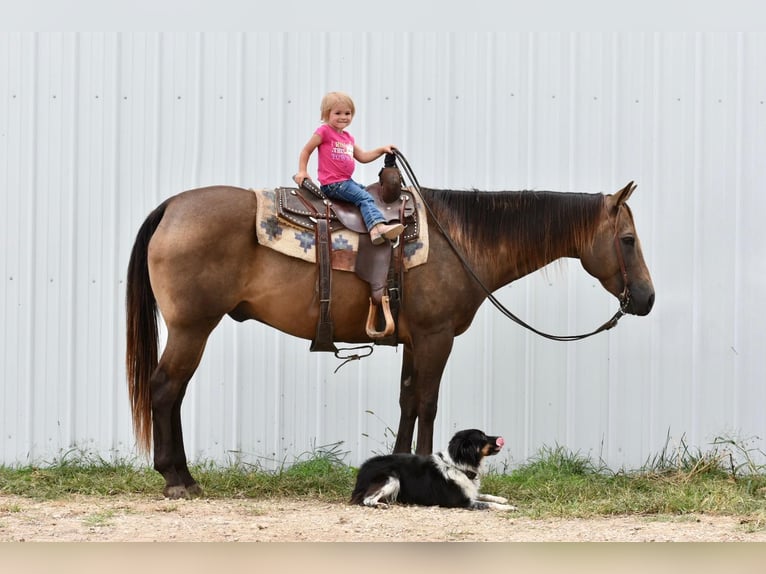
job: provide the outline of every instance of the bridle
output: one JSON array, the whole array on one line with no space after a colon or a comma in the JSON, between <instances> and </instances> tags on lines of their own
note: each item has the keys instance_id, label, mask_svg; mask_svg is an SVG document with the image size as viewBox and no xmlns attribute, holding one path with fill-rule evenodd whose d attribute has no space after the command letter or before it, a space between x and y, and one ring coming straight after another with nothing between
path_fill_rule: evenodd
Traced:
<instances>
[{"instance_id":1,"label":"bridle","mask_svg":"<svg viewBox=\"0 0 766 574\"><path fill-rule=\"evenodd\" d=\"M411 168L403 154L397 148L392 148L393 153L399 161L412 186L418 193L424 205L444 237L461 262L464 267L482 289L490 302L506 317L523 327L544 338L557 341L575 341L584 339L613 328L626 312L630 301L630 294L627 270L620 242L618 225L622 208L619 204L615 215L614 236L614 243L620 267L624 287L618 298L620 302L620 307L612 317L596 329L588 333L577 335L558 336L549 334L536 329L519 318L503 305L484 284L476 274L440 223L431 209Z\"/></svg>"},{"instance_id":2,"label":"bridle","mask_svg":"<svg viewBox=\"0 0 766 574\"><path fill-rule=\"evenodd\" d=\"M614 245L618 260L623 281L623 289L618 298L620 302L620 310L625 313L630 301L630 293L627 270L622 249L620 244L619 229L618 230L619 218L623 207L620 203L617 208L617 213L615 214L614 235Z\"/></svg>"}]
</instances>

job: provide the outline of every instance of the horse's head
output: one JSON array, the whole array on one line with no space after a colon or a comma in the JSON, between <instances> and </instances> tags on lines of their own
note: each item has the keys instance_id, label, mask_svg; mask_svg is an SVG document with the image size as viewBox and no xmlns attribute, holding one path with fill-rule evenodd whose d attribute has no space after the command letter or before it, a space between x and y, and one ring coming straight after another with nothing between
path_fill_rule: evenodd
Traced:
<instances>
[{"instance_id":1,"label":"horse's head","mask_svg":"<svg viewBox=\"0 0 766 574\"><path fill-rule=\"evenodd\" d=\"M605 197L605 214L592 243L581 255L581 262L586 271L599 280L607 291L619 298L623 312L638 315L646 315L651 311L656 296L650 274L644 259L639 238L636 231L632 214L626 202L636 188L635 183L631 182L621 190Z\"/></svg>"}]
</instances>

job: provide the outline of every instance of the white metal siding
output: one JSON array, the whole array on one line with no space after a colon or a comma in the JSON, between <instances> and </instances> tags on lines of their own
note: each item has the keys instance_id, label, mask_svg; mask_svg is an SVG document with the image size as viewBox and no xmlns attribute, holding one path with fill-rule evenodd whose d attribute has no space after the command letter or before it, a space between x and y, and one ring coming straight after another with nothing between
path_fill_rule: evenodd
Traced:
<instances>
[{"instance_id":1,"label":"white metal siding","mask_svg":"<svg viewBox=\"0 0 766 574\"><path fill-rule=\"evenodd\" d=\"M705 448L719 435L733 436L763 450L766 364L760 298L766 287L761 223L766 210L763 186L766 151L766 35L746 33L315 33L309 34L7 33L0 36L0 214L2 326L0 330L0 464L48 461L74 447L106 456L132 456L133 448L124 370L124 279L130 250L140 223L161 200L185 189L217 183L268 188L290 183L299 150L318 122L320 97L331 88L350 92L358 105L352 132L364 148L393 142L405 152L424 187L614 192L632 179L640 185L630 202L657 290L657 306L647 318L626 317L615 331L578 343L554 343L522 330L485 304L467 334L458 338L442 384L435 444L440 449L456 429L473 426L506 436L506 460L516 463L555 443L602 458L612 467L637 467L671 440ZM341 441L351 463L390 449L397 424L400 351L387 347L334 373L338 362L329 354L309 354L307 343L253 323L237 324L226 318L212 335L183 407L188 454L195 459L239 459L274 466L317 447ZM499 291L499 298L536 327L563 335L591 330L614 312L617 303L574 262L562 262ZM379 162L357 168L362 182L374 179Z\"/></svg>"}]
</instances>

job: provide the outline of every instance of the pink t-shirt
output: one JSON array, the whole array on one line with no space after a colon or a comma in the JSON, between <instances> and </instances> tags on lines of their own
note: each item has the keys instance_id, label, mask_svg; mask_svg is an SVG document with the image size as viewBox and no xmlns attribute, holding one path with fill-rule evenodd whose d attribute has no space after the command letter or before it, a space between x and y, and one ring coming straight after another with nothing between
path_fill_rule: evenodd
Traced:
<instances>
[{"instance_id":1,"label":"pink t-shirt","mask_svg":"<svg viewBox=\"0 0 766 574\"><path fill-rule=\"evenodd\" d=\"M323 140L318 147L318 177L320 184L325 185L351 179L355 168L354 151L355 140L353 136L345 131L339 133L333 128L326 124L322 124L314 133L319 135Z\"/></svg>"}]
</instances>

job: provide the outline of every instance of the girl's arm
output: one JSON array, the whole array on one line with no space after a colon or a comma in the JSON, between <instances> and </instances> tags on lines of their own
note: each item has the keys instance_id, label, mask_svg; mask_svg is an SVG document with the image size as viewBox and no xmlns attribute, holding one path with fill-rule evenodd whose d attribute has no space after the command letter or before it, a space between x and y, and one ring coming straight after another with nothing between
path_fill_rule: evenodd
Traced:
<instances>
[{"instance_id":1,"label":"girl's arm","mask_svg":"<svg viewBox=\"0 0 766 574\"><path fill-rule=\"evenodd\" d=\"M305 178L311 179L307 171L308 162L310 157L313 152L322 142L322 138L317 134L313 134L311 137L301 150L299 157L299 166L298 171L292 178L299 187Z\"/></svg>"},{"instance_id":2,"label":"girl's arm","mask_svg":"<svg viewBox=\"0 0 766 574\"><path fill-rule=\"evenodd\" d=\"M364 150L355 144L354 149L354 158L361 163L368 163L377 159L386 153L391 153L396 146L390 145L379 147L369 151Z\"/></svg>"}]
</instances>

